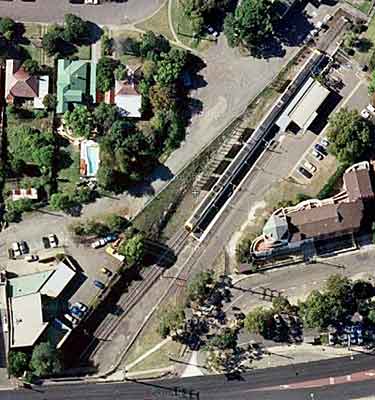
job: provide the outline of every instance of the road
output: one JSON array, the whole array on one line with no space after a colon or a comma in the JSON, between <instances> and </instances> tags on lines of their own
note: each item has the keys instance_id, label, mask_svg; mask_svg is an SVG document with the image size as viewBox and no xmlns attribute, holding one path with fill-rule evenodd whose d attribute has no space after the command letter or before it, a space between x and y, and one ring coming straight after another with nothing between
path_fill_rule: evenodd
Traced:
<instances>
[{"instance_id":1,"label":"road","mask_svg":"<svg viewBox=\"0 0 375 400\"><path fill-rule=\"evenodd\" d=\"M46 386L41 386L33 390L1 391L1 400L60 400L81 399L90 400L123 399L135 400L179 398L205 400L237 399L288 400L314 398L309 394L313 393L315 399L352 399L370 395L375 393L375 386L374 355L356 355L352 361L349 357L303 364L297 364L281 368L273 368L248 372L235 379L229 379L222 375L144 382L140 381L129 383L85 384ZM191 390L191 395L183 395L183 391L188 394Z\"/></svg>"},{"instance_id":2,"label":"road","mask_svg":"<svg viewBox=\"0 0 375 400\"><path fill-rule=\"evenodd\" d=\"M9 17L26 22L40 22L45 23L62 22L66 13L73 13L100 25L108 24L117 25L134 22L152 14L162 4L162 0L129 0L122 2L115 2L98 5L88 5L72 4L67 0L38 0L26 2L19 0L0 1L0 15Z\"/></svg>"}]
</instances>

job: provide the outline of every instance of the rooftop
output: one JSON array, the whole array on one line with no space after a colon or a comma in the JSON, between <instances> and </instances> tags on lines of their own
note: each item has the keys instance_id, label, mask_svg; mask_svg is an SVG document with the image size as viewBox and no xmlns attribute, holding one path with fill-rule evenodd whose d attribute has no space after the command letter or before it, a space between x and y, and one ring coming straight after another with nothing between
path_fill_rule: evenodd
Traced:
<instances>
[{"instance_id":1,"label":"rooftop","mask_svg":"<svg viewBox=\"0 0 375 400\"><path fill-rule=\"evenodd\" d=\"M58 297L73 278L77 272L70 267L65 262L61 261L57 266L53 273L41 288L40 293L54 298Z\"/></svg>"},{"instance_id":2,"label":"rooftop","mask_svg":"<svg viewBox=\"0 0 375 400\"><path fill-rule=\"evenodd\" d=\"M43 321L41 293L36 293L14 298L11 299L12 330L11 341L11 348L20 347L26 347L33 346L48 325L48 323Z\"/></svg>"},{"instance_id":3,"label":"rooftop","mask_svg":"<svg viewBox=\"0 0 375 400\"><path fill-rule=\"evenodd\" d=\"M363 168L364 169L353 169L350 171L345 173L343 178L344 182L344 186L347 190L348 196L349 201L354 201L358 199L370 199L374 197L374 193L372 187L370 175L368 170Z\"/></svg>"},{"instance_id":4,"label":"rooftop","mask_svg":"<svg viewBox=\"0 0 375 400\"><path fill-rule=\"evenodd\" d=\"M54 272L54 269L25 275L10 279L9 282L9 296L15 298L22 296L26 296L32 294L37 293Z\"/></svg>"}]
</instances>

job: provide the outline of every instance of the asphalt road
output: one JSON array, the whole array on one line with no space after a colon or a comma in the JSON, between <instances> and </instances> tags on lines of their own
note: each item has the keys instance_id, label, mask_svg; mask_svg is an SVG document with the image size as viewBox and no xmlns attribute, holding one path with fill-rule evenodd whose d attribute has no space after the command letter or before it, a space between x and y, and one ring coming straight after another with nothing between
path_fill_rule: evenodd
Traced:
<instances>
[{"instance_id":1,"label":"asphalt road","mask_svg":"<svg viewBox=\"0 0 375 400\"><path fill-rule=\"evenodd\" d=\"M370 395L375 393L375 379L371 374L367 375L363 374L365 380L358 382L351 382L343 384L334 384L318 387L306 387L302 389L288 389L285 385L299 384L307 386L309 381L333 377L341 377L372 369L374 365L374 355L358 355L352 360L348 357L311 363L293 365L288 367L259 370L244 374L238 379L229 379L225 376L207 376L159 381L137 382L118 384L79 384L59 386L44 386L38 387L33 390L21 390L10 392L2 391L1 400L60 400L81 399L90 400L123 399L135 400L179 398L204 400L237 399L278 400L311 399L312 392L315 399L331 399L335 397L339 399L351 399Z\"/></svg>"},{"instance_id":2,"label":"asphalt road","mask_svg":"<svg viewBox=\"0 0 375 400\"><path fill-rule=\"evenodd\" d=\"M10 1L0 1L0 15L9 17L26 22L41 22L45 23L58 22L62 22L65 13L73 13L98 24L109 24L114 25L134 22L152 14L161 4L163 0L129 0L122 2L107 3L99 5L90 5L72 4L67 0L38 0L26 2L19 0L14 0Z\"/></svg>"}]
</instances>

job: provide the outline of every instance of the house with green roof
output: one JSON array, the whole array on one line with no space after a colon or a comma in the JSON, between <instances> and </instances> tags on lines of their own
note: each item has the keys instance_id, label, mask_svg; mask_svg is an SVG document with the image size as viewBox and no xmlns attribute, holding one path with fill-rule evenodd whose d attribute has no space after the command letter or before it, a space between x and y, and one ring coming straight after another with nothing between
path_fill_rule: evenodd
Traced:
<instances>
[{"instance_id":1,"label":"house with green roof","mask_svg":"<svg viewBox=\"0 0 375 400\"><path fill-rule=\"evenodd\" d=\"M57 83L57 113L65 113L69 108L69 104L80 104L84 102L90 95L95 103L96 97L96 64L92 62L83 60L71 60L61 59L58 60Z\"/></svg>"}]
</instances>

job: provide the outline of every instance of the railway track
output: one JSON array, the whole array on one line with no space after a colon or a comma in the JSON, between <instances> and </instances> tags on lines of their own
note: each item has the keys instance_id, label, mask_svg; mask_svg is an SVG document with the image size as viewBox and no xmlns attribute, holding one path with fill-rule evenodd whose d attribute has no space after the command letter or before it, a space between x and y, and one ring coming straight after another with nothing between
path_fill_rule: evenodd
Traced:
<instances>
[{"instance_id":1,"label":"railway track","mask_svg":"<svg viewBox=\"0 0 375 400\"><path fill-rule=\"evenodd\" d=\"M176 257L181 252L184 247L189 235L183 227L168 244L169 245L168 250L161 254L156 264L146 269L142 281L135 283L127 295L123 295L116 305L124 310L124 313L120 316L109 314L95 331L94 336L86 348L82 353L80 358L81 360L91 358L97 354L101 348L101 343L112 338L115 334L118 327L127 316L128 312L132 309L154 284L163 274L166 269L157 264L162 264L166 256L170 257L171 249Z\"/></svg>"}]
</instances>

